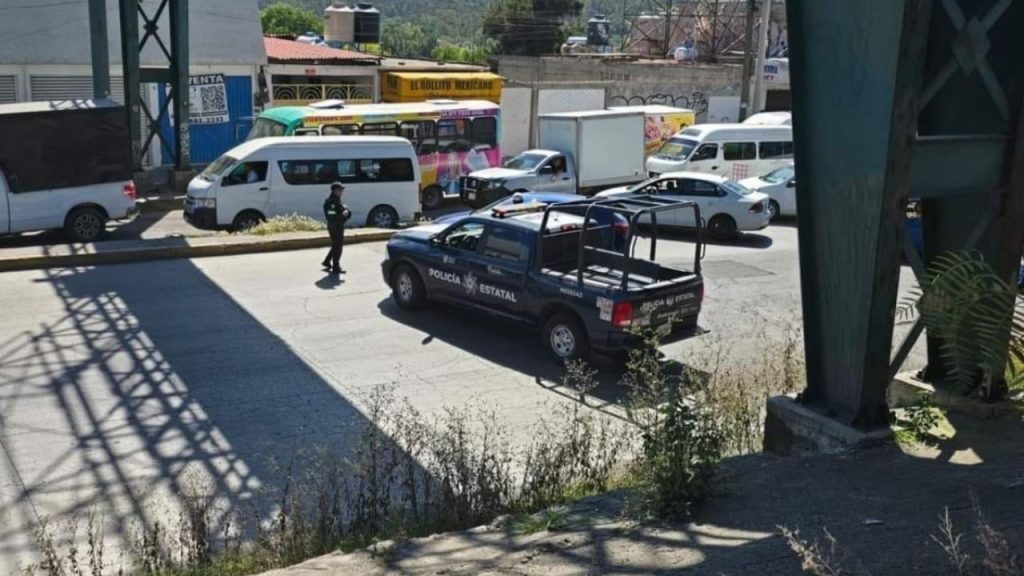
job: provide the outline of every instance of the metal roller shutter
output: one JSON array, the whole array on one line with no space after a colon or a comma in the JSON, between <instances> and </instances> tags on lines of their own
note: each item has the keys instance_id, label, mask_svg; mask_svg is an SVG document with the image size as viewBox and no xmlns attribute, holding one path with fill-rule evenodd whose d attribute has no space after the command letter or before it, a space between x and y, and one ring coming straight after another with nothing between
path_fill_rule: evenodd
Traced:
<instances>
[{"instance_id":1,"label":"metal roller shutter","mask_svg":"<svg viewBox=\"0 0 1024 576\"><path fill-rule=\"evenodd\" d=\"M69 76L33 75L30 79L32 101L66 100L73 99L91 99L93 94L92 81L92 76ZM119 77L111 77L111 99L120 103L124 103L124 88L123 83ZM0 88L0 98L2 98L2 88Z\"/></svg>"},{"instance_id":2,"label":"metal roller shutter","mask_svg":"<svg viewBox=\"0 0 1024 576\"><path fill-rule=\"evenodd\" d=\"M16 76L0 76L0 104L15 103L17 100L17 93Z\"/></svg>"}]
</instances>

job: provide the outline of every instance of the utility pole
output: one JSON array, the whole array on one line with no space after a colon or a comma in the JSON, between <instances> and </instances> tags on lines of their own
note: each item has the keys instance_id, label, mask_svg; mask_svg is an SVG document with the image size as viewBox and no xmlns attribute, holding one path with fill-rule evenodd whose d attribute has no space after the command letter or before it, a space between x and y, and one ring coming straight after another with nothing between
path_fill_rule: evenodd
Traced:
<instances>
[{"instance_id":1,"label":"utility pole","mask_svg":"<svg viewBox=\"0 0 1024 576\"><path fill-rule=\"evenodd\" d=\"M749 116L750 104L750 81L752 73L752 57L753 31L755 0L748 0L745 26L744 47L744 58L739 121L741 122Z\"/></svg>"},{"instance_id":2,"label":"utility pole","mask_svg":"<svg viewBox=\"0 0 1024 576\"><path fill-rule=\"evenodd\" d=\"M89 0L89 10L93 96L97 99L107 99L110 94L110 74L106 4L106 0Z\"/></svg>"},{"instance_id":3,"label":"utility pole","mask_svg":"<svg viewBox=\"0 0 1024 576\"><path fill-rule=\"evenodd\" d=\"M766 103L766 92L764 80L764 66L766 57L768 38L768 32L771 10L771 0L761 0L761 8L760 23L756 63L754 81L753 112L756 113L763 111Z\"/></svg>"}]
</instances>

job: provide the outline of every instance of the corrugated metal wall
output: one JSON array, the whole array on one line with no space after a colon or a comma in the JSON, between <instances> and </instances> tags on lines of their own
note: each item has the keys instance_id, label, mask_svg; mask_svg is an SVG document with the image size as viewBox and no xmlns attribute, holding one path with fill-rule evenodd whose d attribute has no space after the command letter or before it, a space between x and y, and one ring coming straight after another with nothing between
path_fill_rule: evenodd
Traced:
<instances>
[{"instance_id":1,"label":"corrugated metal wall","mask_svg":"<svg viewBox=\"0 0 1024 576\"><path fill-rule=\"evenodd\" d=\"M190 129L190 158L193 165L207 164L246 138L252 125L253 107L253 91L252 78L248 76L225 76L229 118L229 122L217 124L191 124ZM166 138L170 139L171 131L169 119L162 122L162 132ZM162 155L163 164L173 164L173 157L164 149ZM166 90L159 90L160 106L166 98Z\"/></svg>"},{"instance_id":2,"label":"corrugated metal wall","mask_svg":"<svg viewBox=\"0 0 1024 576\"><path fill-rule=\"evenodd\" d=\"M82 99L91 99L93 95L92 76L32 75L29 82L32 101L39 101ZM124 103L124 84L117 76L111 76L111 99L120 103Z\"/></svg>"},{"instance_id":3,"label":"corrugated metal wall","mask_svg":"<svg viewBox=\"0 0 1024 576\"><path fill-rule=\"evenodd\" d=\"M17 101L17 89L16 76L10 75L0 76L0 104L13 103Z\"/></svg>"}]
</instances>

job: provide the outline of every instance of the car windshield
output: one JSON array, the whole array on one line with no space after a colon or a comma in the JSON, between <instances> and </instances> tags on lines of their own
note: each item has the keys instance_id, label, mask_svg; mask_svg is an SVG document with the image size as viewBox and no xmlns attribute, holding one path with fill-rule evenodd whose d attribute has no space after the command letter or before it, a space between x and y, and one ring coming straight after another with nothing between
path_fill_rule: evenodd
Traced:
<instances>
[{"instance_id":1,"label":"car windshield","mask_svg":"<svg viewBox=\"0 0 1024 576\"><path fill-rule=\"evenodd\" d=\"M204 179L210 181L214 181L225 172L227 168L237 162L237 159L225 154L224 154L210 164L201 172L200 176Z\"/></svg>"},{"instance_id":2,"label":"car windshield","mask_svg":"<svg viewBox=\"0 0 1024 576\"><path fill-rule=\"evenodd\" d=\"M698 145L698 141L687 138L675 137L665 142L655 155L659 157L674 160L686 160Z\"/></svg>"},{"instance_id":3,"label":"car windshield","mask_svg":"<svg viewBox=\"0 0 1024 576\"><path fill-rule=\"evenodd\" d=\"M725 189L729 191L737 194L743 196L751 194L753 191L731 180L728 180L721 183L720 186Z\"/></svg>"},{"instance_id":4,"label":"car windshield","mask_svg":"<svg viewBox=\"0 0 1024 576\"><path fill-rule=\"evenodd\" d=\"M529 171L534 169L548 157L542 154L528 153L524 153L514 157L507 162L506 162L504 167L509 169Z\"/></svg>"},{"instance_id":5,"label":"car windshield","mask_svg":"<svg viewBox=\"0 0 1024 576\"><path fill-rule=\"evenodd\" d=\"M762 180L772 184L777 184L790 180L794 175L794 166L790 165L788 166L784 166L770 172L762 177Z\"/></svg>"}]
</instances>

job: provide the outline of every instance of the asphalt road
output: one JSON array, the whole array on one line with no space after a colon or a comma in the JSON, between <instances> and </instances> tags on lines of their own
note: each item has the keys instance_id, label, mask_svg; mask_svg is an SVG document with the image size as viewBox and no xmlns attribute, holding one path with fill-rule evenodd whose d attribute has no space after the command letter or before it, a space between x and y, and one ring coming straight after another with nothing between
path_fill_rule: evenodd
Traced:
<instances>
[{"instance_id":1,"label":"asphalt road","mask_svg":"<svg viewBox=\"0 0 1024 576\"><path fill-rule=\"evenodd\" d=\"M31 526L41 517L59 519L95 509L103 514L113 536L130 530L134 518L150 518L172 508L191 474L208 478L227 512L239 507L274 476L272 463L319 442L344 447L361 421L363 401L377 385L391 383L423 413L476 402L497 408L499 417L526 441L530 425L565 398L558 388L559 369L544 356L536 333L441 306L418 313L403 313L392 302L379 274L384 244L363 244L346 248L342 264L349 272L337 280L319 272L320 250L0 274L0 516L0 574L25 558ZM709 245L705 261L707 296L701 323L710 334L666 347L668 357L699 366L701 347L714 337L751 361L800 318L796 228L781 224L726 245ZM659 261L690 263L694 254L684 235L659 243ZM623 394L607 366L595 396L613 403Z\"/></svg>"}]
</instances>

